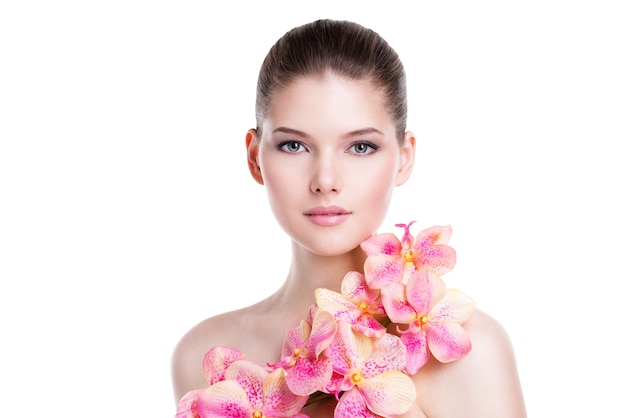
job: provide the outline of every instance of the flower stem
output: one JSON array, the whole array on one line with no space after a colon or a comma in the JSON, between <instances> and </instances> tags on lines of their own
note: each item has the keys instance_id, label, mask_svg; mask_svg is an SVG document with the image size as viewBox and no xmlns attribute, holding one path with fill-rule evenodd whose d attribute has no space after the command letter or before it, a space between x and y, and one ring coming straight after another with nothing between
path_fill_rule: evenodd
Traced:
<instances>
[{"instance_id":1,"label":"flower stem","mask_svg":"<svg viewBox=\"0 0 626 418\"><path fill-rule=\"evenodd\" d=\"M319 391L317 391L312 394L309 397L305 405L306 406L322 400L333 396L333 394Z\"/></svg>"}]
</instances>

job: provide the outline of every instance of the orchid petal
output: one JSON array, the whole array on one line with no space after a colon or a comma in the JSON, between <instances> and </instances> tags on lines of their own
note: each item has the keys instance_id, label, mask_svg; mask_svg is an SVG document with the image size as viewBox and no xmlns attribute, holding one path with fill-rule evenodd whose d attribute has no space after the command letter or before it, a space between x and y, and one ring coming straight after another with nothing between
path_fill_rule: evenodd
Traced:
<instances>
[{"instance_id":1,"label":"orchid petal","mask_svg":"<svg viewBox=\"0 0 626 418\"><path fill-rule=\"evenodd\" d=\"M288 370L286 379L288 387L294 394L301 395L309 395L319 390L323 390L328 384L332 376L332 363L330 358L325 357L319 360L312 360L304 358L299 359L296 365Z\"/></svg>"},{"instance_id":2,"label":"orchid petal","mask_svg":"<svg viewBox=\"0 0 626 418\"><path fill-rule=\"evenodd\" d=\"M342 374L333 371L331 378L329 382L326 386L324 392L337 394L342 391L349 390L353 386L351 383L343 387L345 381L347 377ZM335 366L333 363L333 367Z\"/></svg>"},{"instance_id":3,"label":"orchid petal","mask_svg":"<svg viewBox=\"0 0 626 418\"><path fill-rule=\"evenodd\" d=\"M175 418L201 418L198 412L198 400L200 393L206 389L198 389L196 390L192 390L186 393L180 400L177 405L177 408Z\"/></svg>"},{"instance_id":4,"label":"orchid petal","mask_svg":"<svg viewBox=\"0 0 626 418\"><path fill-rule=\"evenodd\" d=\"M319 358L322 353L330 344L336 332L336 323L331 313L324 311L319 311L314 315L312 328L307 321L301 321L300 326L296 328L288 330L286 340L283 346L283 356L281 361L273 365L274 370L281 368L287 370L287 384L293 393L305 396L322 389L328 384L332 373L332 366L328 358Z\"/></svg>"},{"instance_id":5,"label":"orchid petal","mask_svg":"<svg viewBox=\"0 0 626 418\"><path fill-rule=\"evenodd\" d=\"M433 226L423 230L419 232L415 238L413 246L417 249L421 250L433 245L444 244L448 244L452 233L452 229L450 225L444 226Z\"/></svg>"},{"instance_id":6,"label":"orchid petal","mask_svg":"<svg viewBox=\"0 0 626 418\"><path fill-rule=\"evenodd\" d=\"M394 255L399 254L402 248L402 244L398 238L391 233L374 234L361 243L361 249L369 256L379 254Z\"/></svg>"},{"instance_id":7,"label":"orchid petal","mask_svg":"<svg viewBox=\"0 0 626 418\"><path fill-rule=\"evenodd\" d=\"M398 371L388 371L369 379L365 379L358 387L369 409L376 414L387 417L392 416L398 416L407 412L415 402L417 396L414 384L410 377L403 373Z\"/></svg>"},{"instance_id":8,"label":"orchid petal","mask_svg":"<svg viewBox=\"0 0 626 418\"><path fill-rule=\"evenodd\" d=\"M429 314L431 322L440 322L449 321L458 323L462 323L469 319L475 310L476 304L474 300L461 291L456 289L448 289L444 298L435 305L431 310Z\"/></svg>"},{"instance_id":9,"label":"orchid petal","mask_svg":"<svg viewBox=\"0 0 626 418\"><path fill-rule=\"evenodd\" d=\"M319 308L316 303L312 303L309 308L307 312L307 315L305 319L308 323L312 323L313 319L319 310Z\"/></svg>"},{"instance_id":10,"label":"orchid petal","mask_svg":"<svg viewBox=\"0 0 626 418\"><path fill-rule=\"evenodd\" d=\"M354 330L369 337L378 338L382 336L387 332L387 328L381 325L375 318L370 315L361 315L353 326Z\"/></svg>"},{"instance_id":11,"label":"orchid petal","mask_svg":"<svg viewBox=\"0 0 626 418\"><path fill-rule=\"evenodd\" d=\"M364 272L368 286L373 289L380 289L391 283L401 281L403 276L405 261L399 255L393 256L380 254L369 256L364 263Z\"/></svg>"},{"instance_id":12,"label":"orchid petal","mask_svg":"<svg viewBox=\"0 0 626 418\"><path fill-rule=\"evenodd\" d=\"M355 329L369 336L378 335L387 330L371 317L372 314L381 314L385 313L378 301L361 298L354 300L349 299L345 295L323 288L317 288L315 294L317 303L322 311L328 311L338 321L344 321L352 325L355 325ZM377 295L379 291L375 291Z\"/></svg>"},{"instance_id":13,"label":"orchid petal","mask_svg":"<svg viewBox=\"0 0 626 418\"><path fill-rule=\"evenodd\" d=\"M251 361L245 360L240 360L232 363L226 371L225 376L226 379L235 381L244 389L250 404L253 409L257 410L261 408L263 404L263 381L269 373L259 365Z\"/></svg>"},{"instance_id":14,"label":"orchid petal","mask_svg":"<svg viewBox=\"0 0 626 418\"><path fill-rule=\"evenodd\" d=\"M290 417L299 412L304 406L308 397L295 394L290 391L286 381L286 374L284 369L277 369L267 375L263 382L263 393L264 397L263 406L263 416L274 417Z\"/></svg>"},{"instance_id":15,"label":"orchid petal","mask_svg":"<svg viewBox=\"0 0 626 418\"><path fill-rule=\"evenodd\" d=\"M432 272L425 270L417 270L407 282L406 291L406 298L417 313L422 315L429 314L431 307L445 296L446 292L446 287L442 279Z\"/></svg>"},{"instance_id":16,"label":"orchid petal","mask_svg":"<svg viewBox=\"0 0 626 418\"><path fill-rule=\"evenodd\" d=\"M421 330L417 332L409 332L403 333L400 337L407 349L407 362L405 371L409 375L415 375L420 368L425 364L426 364L429 358L429 354L425 331Z\"/></svg>"},{"instance_id":17,"label":"orchid petal","mask_svg":"<svg viewBox=\"0 0 626 418\"><path fill-rule=\"evenodd\" d=\"M341 294L348 299L358 303L363 301L370 302L374 301L378 297L379 291L376 289L372 289L368 287L364 274L354 271L350 271L343 278L341 286Z\"/></svg>"},{"instance_id":18,"label":"orchid petal","mask_svg":"<svg viewBox=\"0 0 626 418\"><path fill-rule=\"evenodd\" d=\"M344 321L337 321L338 329L335 337L326 352L332 361L334 371L342 375L344 375L354 368L359 369L365 361L371 354L373 346L371 338L359 333L354 332L350 324Z\"/></svg>"},{"instance_id":19,"label":"orchid petal","mask_svg":"<svg viewBox=\"0 0 626 418\"><path fill-rule=\"evenodd\" d=\"M345 298L342 294L323 288L318 288L315 292L315 298L320 310L329 312L338 319L343 318L347 320L346 315L353 321L356 319L355 306L351 301Z\"/></svg>"},{"instance_id":20,"label":"orchid petal","mask_svg":"<svg viewBox=\"0 0 626 418\"><path fill-rule=\"evenodd\" d=\"M459 359L468 353L471 349L471 342L469 336L463 327L459 324L453 322L437 323L428 323L426 335L429 349L435 358L441 362L445 363Z\"/></svg>"},{"instance_id":21,"label":"orchid petal","mask_svg":"<svg viewBox=\"0 0 626 418\"><path fill-rule=\"evenodd\" d=\"M430 270L440 275L448 272L452 270L456 263L456 253L454 249L447 245L434 245L419 251L415 261L417 265Z\"/></svg>"},{"instance_id":22,"label":"orchid petal","mask_svg":"<svg viewBox=\"0 0 626 418\"><path fill-rule=\"evenodd\" d=\"M289 357L293 355L295 349L302 349L305 345L308 339L311 332L311 326L306 320L301 320L299 326L294 328L288 329L285 334L285 339L283 344L282 353L282 359Z\"/></svg>"},{"instance_id":23,"label":"orchid petal","mask_svg":"<svg viewBox=\"0 0 626 418\"><path fill-rule=\"evenodd\" d=\"M358 388L354 387L343 394L335 408L334 413L334 418L377 418L378 416L369 410L365 402L365 400Z\"/></svg>"},{"instance_id":24,"label":"orchid petal","mask_svg":"<svg viewBox=\"0 0 626 418\"><path fill-rule=\"evenodd\" d=\"M414 238L410 232L410 228L415 222L416 221L412 221L408 224L397 224L394 226L404 228L404 233L401 239L403 249L405 250L409 249L413 247Z\"/></svg>"},{"instance_id":25,"label":"orchid petal","mask_svg":"<svg viewBox=\"0 0 626 418\"><path fill-rule=\"evenodd\" d=\"M235 361L244 359L246 357L238 350L227 347L216 346L207 351L203 358L203 372L206 380L211 385L219 381L224 380L224 374L226 369Z\"/></svg>"},{"instance_id":26,"label":"orchid petal","mask_svg":"<svg viewBox=\"0 0 626 418\"><path fill-rule=\"evenodd\" d=\"M324 350L329 346L337 331L337 325L335 320L331 313L327 312L319 312L315 317L313 321L312 330L309 339L309 344L314 348L311 350L315 355L316 360Z\"/></svg>"},{"instance_id":27,"label":"orchid petal","mask_svg":"<svg viewBox=\"0 0 626 418\"><path fill-rule=\"evenodd\" d=\"M415 320L416 316L415 308L406 300L405 291L405 286L401 283L392 283L381 290L381 300L387 315L391 321L397 324L408 324Z\"/></svg>"},{"instance_id":28,"label":"orchid petal","mask_svg":"<svg viewBox=\"0 0 626 418\"><path fill-rule=\"evenodd\" d=\"M198 400L198 407L199 415L204 418L230 417L235 418L249 418L254 410L250 405L246 391L235 381L231 380L223 380L212 385L201 393Z\"/></svg>"},{"instance_id":29,"label":"orchid petal","mask_svg":"<svg viewBox=\"0 0 626 418\"><path fill-rule=\"evenodd\" d=\"M369 379L387 371L400 371L404 369L406 365L407 350L400 338L392 334L388 333L377 339L374 342L371 354L362 366L362 374L364 378Z\"/></svg>"}]
</instances>

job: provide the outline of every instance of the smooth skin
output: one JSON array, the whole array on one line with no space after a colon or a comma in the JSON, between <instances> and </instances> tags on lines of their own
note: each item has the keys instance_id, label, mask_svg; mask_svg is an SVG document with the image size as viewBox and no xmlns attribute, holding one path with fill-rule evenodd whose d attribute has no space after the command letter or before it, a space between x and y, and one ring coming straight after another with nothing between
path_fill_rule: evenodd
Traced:
<instances>
[{"instance_id":1,"label":"smooth skin","mask_svg":"<svg viewBox=\"0 0 626 418\"><path fill-rule=\"evenodd\" d=\"M285 331L298 325L314 301L314 289L321 287L339 291L342 278L350 270L361 271L365 257L358 244L377 231L386 216L394 188L406 182L414 168L415 136L407 131L402 145L396 139L394 122L385 109L384 96L367 80L347 80L330 73L321 77L306 77L298 79L275 93L262 126L262 137L252 128L246 135L248 165L253 178L266 188L269 202L278 223L292 239L292 256L290 269L282 286L271 296L249 307L229 312L204 320L183 336L172 355L172 376L176 404L187 391L208 386L202 374L202 359L206 351L216 345L236 347L249 359L262 365L279 361ZM479 310L464 324L474 344L471 352L461 360L445 365L432 360L413 377L419 400L404 417L437 417L524 418L526 414L513 351L507 334L497 321ZM310 215L312 208L340 206L346 214L343 222L335 223L330 213L322 225ZM334 402L321 401L301 411L315 418L333 417Z\"/></svg>"}]
</instances>

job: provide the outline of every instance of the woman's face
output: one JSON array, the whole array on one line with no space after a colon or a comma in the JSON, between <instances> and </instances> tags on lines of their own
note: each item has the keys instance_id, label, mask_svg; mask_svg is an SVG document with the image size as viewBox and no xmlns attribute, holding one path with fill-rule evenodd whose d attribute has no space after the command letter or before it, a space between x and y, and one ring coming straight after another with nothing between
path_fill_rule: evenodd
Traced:
<instances>
[{"instance_id":1,"label":"woman's face","mask_svg":"<svg viewBox=\"0 0 626 418\"><path fill-rule=\"evenodd\" d=\"M276 92L263 122L261 138L256 138L254 130L250 131L247 139L249 165L254 178L266 187L270 205L279 224L297 243L316 254L328 256L343 254L355 248L365 239L377 231L387 212L394 187L406 181L412 168L414 153L414 137L408 132L402 147L396 138L394 122L385 109L383 94L366 80L350 80L327 74L324 78L312 77L301 78Z\"/></svg>"}]
</instances>

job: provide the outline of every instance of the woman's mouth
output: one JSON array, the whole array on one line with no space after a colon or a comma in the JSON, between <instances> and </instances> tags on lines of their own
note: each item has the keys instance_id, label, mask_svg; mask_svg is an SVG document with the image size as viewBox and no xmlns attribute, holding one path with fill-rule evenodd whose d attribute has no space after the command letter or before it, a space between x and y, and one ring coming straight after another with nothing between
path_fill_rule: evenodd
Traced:
<instances>
[{"instance_id":1,"label":"woman's mouth","mask_svg":"<svg viewBox=\"0 0 626 418\"><path fill-rule=\"evenodd\" d=\"M304 214L311 222L319 226L335 226L340 224L347 220L352 213L343 208L336 206L326 206L328 207L319 206L307 210Z\"/></svg>"}]
</instances>

